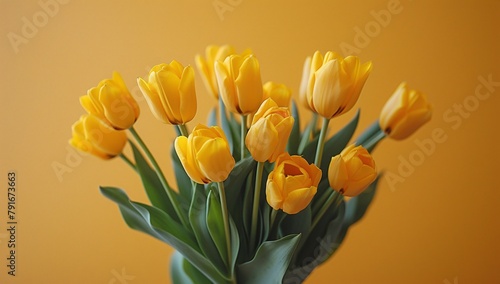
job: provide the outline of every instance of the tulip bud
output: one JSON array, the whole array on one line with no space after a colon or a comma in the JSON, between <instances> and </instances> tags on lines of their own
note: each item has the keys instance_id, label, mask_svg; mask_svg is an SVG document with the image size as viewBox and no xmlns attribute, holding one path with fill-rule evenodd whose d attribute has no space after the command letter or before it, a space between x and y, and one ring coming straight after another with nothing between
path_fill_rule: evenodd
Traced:
<instances>
[{"instance_id":1,"label":"tulip bud","mask_svg":"<svg viewBox=\"0 0 500 284\"><path fill-rule=\"evenodd\" d=\"M194 58L198 69L201 75L202 80L208 92L212 94L217 100L219 96L217 83L214 68L214 63L218 61L224 61L229 55L236 54L234 47L228 45L218 46L214 45L210 45L205 49L206 59L198 55ZM250 54L252 52L249 50L245 50L242 55Z\"/></svg>"},{"instance_id":2,"label":"tulip bud","mask_svg":"<svg viewBox=\"0 0 500 284\"><path fill-rule=\"evenodd\" d=\"M432 113L432 108L424 94L418 91L409 89L406 83L402 82L398 87L394 93L382 109L379 121L381 129L390 137L397 140L405 139L413 133L419 128L431 119Z\"/></svg>"},{"instance_id":3,"label":"tulip bud","mask_svg":"<svg viewBox=\"0 0 500 284\"><path fill-rule=\"evenodd\" d=\"M254 116L252 122L252 124L247 134L245 142L248 149L254 159L259 162L266 162L264 161L274 162L278 156L285 152L286 145L294 123L294 119L290 114L289 109L285 107L280 107L271 99L267 99L262 104Z\"/></svg>"},{"instance_id":4,"label":"tulip bud","mask_svg":"<svg viewBox=\"0 0 500 284\"><path fill-rule=\"evenodd\" d=\"M283 107L289 107L292 94L292 92L290 88L289 88L284 84L279 84L271 81L264 84L263 87L264 99L266 99L270 98L274 101L275 101L278 106Z\"/></svg>"},{"instance_id":5,"label":"tulip bud","mask_svg":"<svg viewBox=\"0 0 500 284\"><path fill-rule=\"evenodd\" d=\"M328 177L331 188L346 196L350 196L350 197L358 195L376 179L377 173L374 160L367 150L361 146L356 146L353 144L344 149L339 155L332 157L329 167L328 173Z\"/></svg>"},{"instance_id":6,"label":"tulip bud","mask_svg":"<svg viewBox=\"0 0 500 284\"><path fill-rule=\"evenodd\" d=\"M149 73L148 82L138 77L137 82L152 112L157 119L163 122L175 125L184 124L192 120L196 114L197 106L194 76L194 72L191 66L184 67L174 59L170 64L160 64L153 67Z\"/></svg>"},{"instance_id":7,"label":"tulip bud","mask_svg":"<svg viewBox=\"0 0 500 284\"><path fill-rule=\"evenodd\" d=\"M215 61L215 70L219 91L222 99L225 105L231 112L246 115L253 113L258 109L263 100L263 88L261 79L259 63L254 55L239 56L241 55L230 55L223 61Z\"/></svg>"},{"instance_id":8,"label":"tulip bud","mask_svg":"<svg viewBox=\"0 0 500 284\"><path fill-rule=\"evenodd\" d=\"M118 72L114 72L112 79L107 79L103 80L95 87L88 90L87 95L80 97L80 102L84 109L90 114L94 115L113 128L119 130L128 129L135 123L140 113L139 106L128 90L123 80Z\"/></svg>"},{"instance_id":9,"label":"tulip bud","mask_svg":"<svg viewBox=\"0 0 500 284\"><path fill-rule=\"evenodd\" d=\"M101 158L104 159L109 159L118 155L122 152L127 140L126 132L112 129L100 119L93 115L83 115L78 121L73 124L72 129L72 137L68 142L75 148Z\"/></svg>"},{"instance_id":10,"label":"tulip bud","mask_svg":"<svg viewBox=\"0 0 500 284\"><path fill-rule=\"evenodd\" d=\"M267 201L272 208L276 210L281 209L286 213L291 214L295 214L301 211L308 206L317 191L317 187L321 179L321 170L313 164L309 164L305 159L300 156L291 156L287 153L282 154L276 161L274 170L268 176L266 191L266 197Z\"/></svg>"},{"instance_id":11,"label":"tulip bud","mask_svg":"<svg viewBox=\"0 0 500 284\"><path fill-rule=\"evenodd\" d=\"M209 127L199 124L193 130L189 137L181 136L177 137L175 141L175 149L186 172L193 181L202 184L212 182L221 182L226 180L235 165L235 161L231 153L227 139L222 130L217 126Z\"/></svg>"},{"instance_id":12,"label":"tulip bud","mask_svg":"<svg viewBox=\"0 0 500 284\"><path fill-rule=\"evenodd\" d=\"M310 107L313 111L326 118L330 119L340 115L350 110L358 100L360 93L371 70L372 66L371 61L361 64L359 58L355 56L350 56L343 58L335 52L327 52L324 57L317 51L311 59L309 81L307 91L307 99Z\"/></svg>"}]
</instances>

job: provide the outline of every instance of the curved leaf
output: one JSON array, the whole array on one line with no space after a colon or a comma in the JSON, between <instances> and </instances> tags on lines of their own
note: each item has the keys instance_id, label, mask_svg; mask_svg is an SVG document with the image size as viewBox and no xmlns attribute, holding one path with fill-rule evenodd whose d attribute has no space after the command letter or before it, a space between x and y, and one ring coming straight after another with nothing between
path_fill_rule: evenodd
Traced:
<instances>
[{"instance_id":1,"label":"curved leaf","mask_svg":"<svg viewBox=\"0 0 500 284\"><path fill-rule=\"evenodd\" d=\"M214 194L214 190L211 190L208 195L207 199L206 214L206 223L208 230L221 258L222 258L227 268L228 265L228 253L226 243L230 240L226 240L225 233L224 224L222 216L222 212L221 205L218 198L216 194Z\"/></svg>"},{"instance_id":2,"label":"curved leaf","mask_svg":"<svg viewBox=\"0 0 500 284\"><path fill-rule=\"evenodd\" d=\"M370 184L368 188L359 195L352 198L346 202L346 210L344 222L344 225L349 226L353 225L361 219L364 215L367 209L371 203L373 199L377 189L378 183L382 174L380 174L374 182Z\"/></svg>"},{"instance_id":3,"label":"curved leaf","mask_svg":"<svg viewBox=\"0 0 500 284\"><path fill-rule=\"evenodd\" d=\"M292 100L292 105L291 109L292 115L294 118L294 122L293 126L288 142L287 146L287 150L290 155L294 155L298 154L299 146L301 138L300 135L300 118L298 110L296 104L294 100Z\"/></svg>"}]
</instances>

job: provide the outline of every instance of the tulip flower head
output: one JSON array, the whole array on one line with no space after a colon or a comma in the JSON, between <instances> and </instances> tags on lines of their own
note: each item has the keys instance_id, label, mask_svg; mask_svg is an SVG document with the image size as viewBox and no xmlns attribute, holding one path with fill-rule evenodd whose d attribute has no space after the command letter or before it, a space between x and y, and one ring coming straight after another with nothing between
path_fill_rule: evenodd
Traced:
<instances>
[{"instance_id":1,"label":"tulip flower head","mask_svg":"<svg viewBox=\"0 0 500 284\"><path fill-rule=\"evenodd\" d=\"M289 107L292 94L292 93L291 89L284 84L279 84L272 81L268 82L263 85L264 99L266 99L270 98L274 101L275 101L278 106L283 107Z\"/></svg>"},{"instance_id":2,"label":"tulip flower head","mask_svg":"<svg viewBox=\"0 0 500 284\"><path fill-rule=\"evenodd\" d=\"M253 54L243 56L237 55L230 55L223 61L215 61L215 71L220 95L225 105L231 112L246 115L253 113L258 109L263 100L263 88L261 78L259 62Z\"/></svg>"},{"instance_id":3,"label":"tulip flower head","mask_svg":"<svg viewBox=\"0 0 500 284\"><path fill-rule=\"evenodd\" d=\"M259 162L266 162L264 161L274 162L278 156L285 152L286 145L294 123L294 119L290 114L288 107L280 107L270 98L264 101L254 116L252 122L252 124L246 136L245 143L253 158Z\"/></svg>"},{"instance_id":4,"label":"tulip flower head","mask_svg":"<svg viewBox=\"0 0 500 284\"><path fill-rule=\"evenodd\" d=\"M118 155L122 152L127 140L126 132L117 130L110 127L97 117L93 115L83 115L78 121L73 124L72 129L72 138L68 141L72 146L81 151L86 152L103 159L110 159Z\"/></svg>"},{"instance_id":5,"label":"tulip flower head","mask_svg":"<svg viewBox=\"0 0 500 284\"><path fill-rule=\"evenodd\" d=\"M175 141L175 149L186 172L192 180L200 184L205 184L211 182L221 182L226 180L235 165L235 161L231 153L227 139L221 128L217 126L209 127L199 124L193 130L189 137L181 136L177 137Z\"/></svg>"},{"instance_id":6,"label":"tulip flower head","mask_svg":"<svg viewBox=\"0 0 500 284\"><path fill-rule=\"evenodd\" d=\"M197 106L194 75L194 69L190 66L184 67L178 62L174 60L169 64L160 64L153 67L150 72L147 82L141 78L137 79L138 84L152 112L156 118L162 122L175 125L184 124L192 120L197 112Z\"/></svg>"},{"instance_id":7,"label":"tulip flower head","mask_svg":"<svg viewBox=\"0 0 500 284\"><path fill-rule=\"evenodd\" d=\"M369 152L361 146L356 146L353 144L344 149L339 155L332 157L329 167L328 173L328 177L331 188L346 196L355 196L359 194L375 180L377 173L375 163Z\"/></svg>"},{"instance_id":8,"label":"tulip flower head","mask_svg":"<svg viewBox=\"0 0 500 284\"><path fill-rule=\"evenodd\" d=\"M118 72L114 72L112 78L103 80L95 87L88 90L87 95L80 97L80 102L84 109L90 114L94 115L114 129L121 130L130 128L136 121L140 113L139 106L128 90L122 78Z\"/></svg>"},{"instance_id":9,"label":"tulip flower head","mask_svg":"<svg viewBox=\"0 0 500 284\"><path fill-rule=\"evenodd\" d=\"M432 107L428 102L426 96L422 93L416 90L409 89L406 83L402 82L382 109L379 121L380 127L387 135L393 139L400 140L405 139L430 120L432 115Z\"/></svg>"},{"instance_id":10,"label":"tulip flower head","mask_svg":"<svg viewBox=\"0 0 500 284\"><path fill-rule=\"evenodd\" d=\"M202 80L207 90L217 99L219 98L219 93L215 74L214 67L214 63L218 61L224 61L229 55L236 54L234 47L227 45L218 46L214 45L209 45L211 46L206 47L205 54L205 58L199 55L195 56L196 65L198 69L202 76ZM249 54L252 52L248 49L241 54L244 55Z\"/></svg>"},{"instance_id":11,"label":"tulip flower head","mask_svg":"<svg viewBox=\"0 0 500 284\"><path fill-rule=\"evenodd\" d=\"M357 56L350 56L343 58L335 52L327 52L324 57L317 51L313 56L310 63L309 81L307 87L307 100L311 109L315 112L324 117L330 119L345 113L351 109L357 101L368 76L371 72L372 66L371 62L367 62L362 64Z\"/></svg>"},{"instance_id":12,"label":"tulip flower head","mask_svg":"<svg viewBox=\"0 0 500 284\"><path fill-rule=\"evenodd\" d=\"M317 191L317 187L320 181L322 173L320 169L313 164L309 164L305 159L300 156L290 156L287 152L278 157L273 171L269 174L266 189L266 198L269 205L276 210L281 209L288 214L295 214L301 211L308 206Z\"/></svg>"}]
</instances>

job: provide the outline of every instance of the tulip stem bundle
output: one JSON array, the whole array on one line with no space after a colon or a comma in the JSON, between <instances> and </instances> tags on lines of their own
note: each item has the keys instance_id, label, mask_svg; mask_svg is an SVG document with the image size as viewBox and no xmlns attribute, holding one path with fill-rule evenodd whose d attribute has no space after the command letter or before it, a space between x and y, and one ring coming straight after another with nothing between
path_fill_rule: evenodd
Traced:
<instances>
[{"instance_id":1,"label":"tulip stem bundle","mask_svg":"<svg viewBox=\"0 0 500 284\"><path fill-rule=\"evenodd\" d=\"M241 159L244 159L245 157L246 146L245 145L245 139L247 131L247 120L248 116L246 115L242 115L241 118L241 155Z\"/></svg>"},{"instance_id":2,"label":"tulip stem bundle","mask_svg":"<svg viewBox=\"0 0 500 284\"><path fill-rule=\"evenodd\" d=\"M180 133L181 133L182 136L188 137L189 134L187 128L185 124L181 124L177 125L178 128Z\"/></svg>"},{"instance_id":3,"label":"tulip stem bundle","mask_svg":"<svg viewBox=\"0 0 500 284\"><path fill-rule=\"evenodd\" d=\"M323 118L322 129L321 127L320 135L318 141L317 149L314 163L319 167L321 167L321 162L323 154L324 144L325 139L327 130L328 130L328 126L330 121L331 120L327 118Z\"/></svg>"},{"instance_id":4,"label":"tulip stem bundle","mask_svg":"<svg viewBox=\"0 0 500 284\"><path fill-rule=\"evenodd\" d=\"M133 126L128 129L143 150L149 159L162 185L165 190L168 197L173 206L173 208L182 224L187 227L188 225L184 219L180 211L179 206L177 199L173 195L173 193L171 188L168 184L164 175L154 157Z\"/></svg>"},{"instance_id":5,"label":"tulip stem bundle","mask_svg":"<svg viewBox=\"0 0 500 284\"><path fill-rule=\"evenodd\" d=\"M262 182L263 169L264 169L265 162L258 162L257 166L256 175L255 187L253 201L252 213L251 228L250 245L250 249L253 250L255 249L255 244L257 237L257 231L258 215L260 199L260 195Z\"/></svg>"}]
</instances>

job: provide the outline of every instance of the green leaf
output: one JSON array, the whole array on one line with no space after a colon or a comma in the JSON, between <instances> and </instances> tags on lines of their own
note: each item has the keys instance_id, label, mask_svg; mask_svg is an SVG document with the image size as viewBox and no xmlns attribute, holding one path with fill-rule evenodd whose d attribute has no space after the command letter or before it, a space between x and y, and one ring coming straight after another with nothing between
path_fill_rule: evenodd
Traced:
<instances>
[{"instance_id":1,"label":"green leaf","mask_svg":"<svg viewBox=\"0 0 500 284\"><path fill-rule=\"evenodd\" d=\"M298 149L298 153L302 155L310 140L311 134L314 130L316 128L316 124L318 115L315 113L313 113L313 117L302 133L300 143Z\"/></svg>"},{"instance_id":2,"label":"green leaf","mask_svg":"<svg viewBox=\"0 0 500 284\"><path fill-rule=\"evenodd\" d=\"M364 215L367 209L371 203L374 197L380 178L382 175L381 173L377 178L367 189L357 196L350 199L346 204L346 211L345 215L344 224L348 226L352 225L359 221Z\"/></svg>"},{"instance_id":3,"label":"green leaf","mask_svg":"<svg viewBox=\"0 0 500 284\"><path fill-rule=\"evenodd\" d=\"M378 119L377 119L364 130L356 139L356 145L361 145L368 141L370 138L380 130Z\"/></svg>"},{"instance_id":4,"label":"green leaf","mask_svg":"<svg viewBox=\"0 0 500 284\"><path fill-rule=\"evenodd\" d=\"M152 169L140 151L135 144L131 141L129 141L133 152L134 158L136 162L137 171L141 178L143 186L150 201L153 206L158 208L165 212L170 216L172 216L176 221L180 221L179 220L171 202L166 192L166 189L162 185L155 170ZM176 197L178 195L173 195Z\"/></svg>"},{"instance_id":5,"label":"green leaf","mask_svg":"<svg viewBox=\"0 0 500 284\"><path fill-rule=\"evenodd\" d=\"M237 162L235 166L224 183L228 208L231 215L236 214L236 211L241 211L241 207L237 208L242 205L241 204L242 195L244 194L246 181L249 176L250 172L255 168L256 163L252 157L248 157L238 162Z\"/></svg>"},{"instance_id":6,"label":"green leaf","mask_svg":"<svg viewBox=\"0 0 500 284\"><path fill-rule=\"evenodd\" d=\"M231 129L231 127L228 120L226 112L226 108L222 100L223 99L219 99L219 116L221 127L223 130L225 134L232 153L233 153L235 147L234 146L233 135Z\"/></svg>"},{"instance_id":7,"label":"green leaf","mask_svg":"<svg viewBox=\"0 0 500 284\"><path fill-rule=\"evenodd\" d=\"M269 284L277 284L282 283L283 277L288 267L295 249L300 239L300 235L290 235L275 241L268 241L261 244L254 258L250 261L242 264L237 267L238 273L238 282L244 284L260 284L264 283Z\"/></svg>"},{"instance_id":8,"label":"green leaf","mask_svg":"<svg viewBox=\"0 0 500 284\"><path fill-rule=\"evenodd\" d=\"M202 186L193 192L194 194L191 201L191 206L189 212L189 220L192 228L197 240L199 246L206 257L217 267L219 271L224 272L226 269L224 262L219 253L218 250L213 241L207 226L207 199L206 195Z\"/></svg>"},{"instance_id":9,"label":"green leaf","mask_svg":"<svg viewBox=\"0 0 500 284\"><path fill-rule=\"evenodd\" d=\"M179 199L182 203L183 207L186 212L189 207L191 202L190 202L192 195L193 188L193 184L190 178L187 174L176 152L174 147L171 147L171 157L175 176L178 188L180 194Z\"/></svg>"},{"instance_id":10,"label":"green leaf","mask_svg":"<svg viewBox=\"0 0 500 284\"><path fill-rule=\"evenodd\" d=\"M356 129L359 119L360 113L359 109L353 119L345 126L338 132L325 142L321 165L321 169L325 174L328 170L328 167L332 157L340 153L347 145L351 139ZM308 144L304 150L303 155L310 163L314 162L315 155L318 142L318 139L316 138ZM324 179L327 175L323 175Z\"/></svg>"},{"instance_id":11,"label":"green leaf","mask_svg":"<svg viewBox=\"0 0 500 284\"><path fill-rule=\"evenodd\" d=\"M228 253L226 243L230 240L226 240L225 235L225 231L224 224L222 216L222 212L221 205L218 198L217 194L215 194L215 188L209 192L207 199L207 206L206 210L207 222L207 226L208 230L217 249L227 268L228 264L228 260L227 257Z\"/></svg>"},{"instance_id":12,"label":"green leaf","mask_svg":"<svg viewBox=\"0 0 500 284\"><path fill-rule=\"evenodd\" d=\"M194 235L163 211L155 207L131 201L123 190L111 187L100 187L101 193L108 198L117 203L125 221L130 228L140 231L156 238L168 244L177 250L192 264L214 283L227 283L227 278L222 275L211 262L202 255L194 236Z\"/></svg>"},{"instance_id":13,"label":"green leaf","mask_svg":"<svg viewBox=\"0 0 500 284\"><path fill-rule=\"evenodd\" d=\"M172 280L174 284L211 284L212 282L207 278L195 267L184 258L178 251L174 251L171 257L171 274Z\"/></svg>"},{"instance_id":14,"label":"green leaf","mask_svg":"<svg viewBox=\"0 0 500 284\"><path fill-rule=\"evenodd\" d=\"M290 155L294 155L298 154L298 152L300 141L300 118L298 110L295 101L292 101L292 105L291 112L292 110L292 115L294 118L294 123L288 142L287 146L287 150Z\"/></svg>"},{"instance_id":15,"label":"green leaf","mask_svg":"<svg viewBox=\"0 0 500 284\"><path fill-rule=\"evenodd\" d=\"M312 220L311 206L307 206L305 209L296 214L290 215L287 214L283 220L280 225L280 230L282 235L300 234L304 236L309 232Z\"/></svg>"},{"instance_id":16,"label":"green leaf","mask_svg":"<svg viewBox=\"0 0 500 284\"><path fill-rule=\"evenodd\" d=\"M302 283L311 272L318 266L328 259L336 250L340 244L338 241L338 237L342 232L343 228L342 224L344 217L344 213L345 209L344 202L341 202L339 206L336 209L336 215L331 219L327 221L323 228L324 233L319 235L315 234L309 235L305 244L300 252L298 252L300 257L297 259L297 263L286 273L283 283Z\"/></svg>"}]
</instances>

